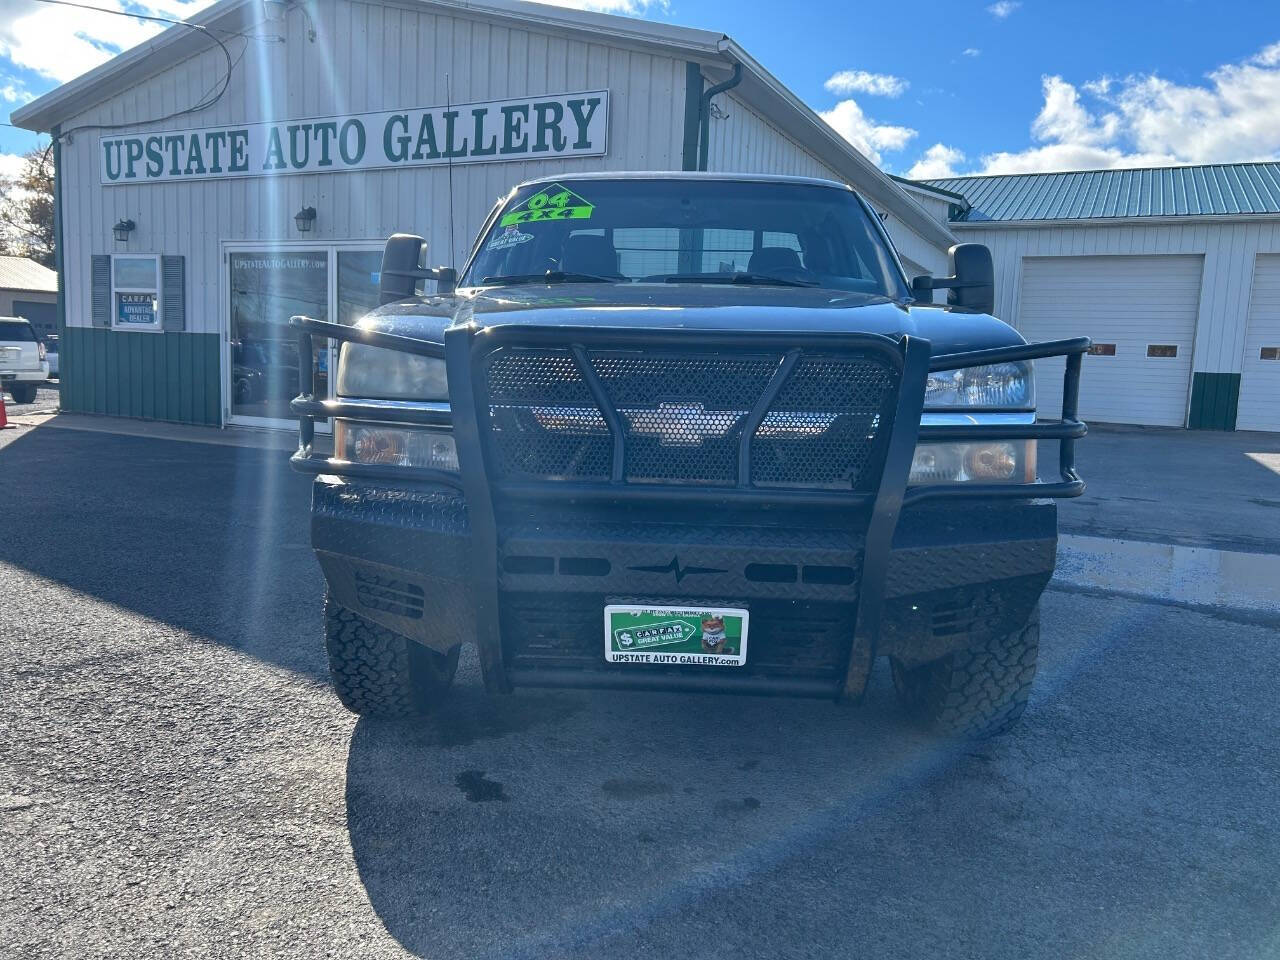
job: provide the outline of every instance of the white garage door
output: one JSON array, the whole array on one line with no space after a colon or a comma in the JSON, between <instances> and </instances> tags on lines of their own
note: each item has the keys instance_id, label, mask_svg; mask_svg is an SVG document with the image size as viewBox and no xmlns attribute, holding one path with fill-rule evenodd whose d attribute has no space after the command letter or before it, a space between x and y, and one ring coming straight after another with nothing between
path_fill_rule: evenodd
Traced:
<instances>
[{"instance_id":1,"label":"white garage door","mask_svg":"<svg viewBox=\"0 0 1280 960\"><path fill-rule=\"evenodd\" d=\"M1280 431L1280 255L1259 255L1256 263L1250 303L1237 418L1237 429Z\"/></svg>"},{"instance_id":2,"label":"white garage door","mask_svg":"<svg viewBox=\"0 0 1280 960\"><path fill-rule=\"evenodd\" d=\"M1094 354L1085 357L1081 385L1080 415L1086 420L1172 426L1184 425L1191 368L1191 357L1200 293L1202 258L1195 256L1024 258L1020 314L1016 325L1028 342L1086 335L1094 340ZM1063 360L1037 361L1037 395L1040 417L1055 417L1061 412Z\"/></svg>"}]
</instances>

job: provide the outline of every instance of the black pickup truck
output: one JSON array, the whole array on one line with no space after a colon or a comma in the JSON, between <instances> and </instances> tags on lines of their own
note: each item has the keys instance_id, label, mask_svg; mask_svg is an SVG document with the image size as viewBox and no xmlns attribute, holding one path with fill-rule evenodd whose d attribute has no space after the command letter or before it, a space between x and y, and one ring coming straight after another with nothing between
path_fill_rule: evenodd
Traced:
<instances>
[{"instance_id":1,"label":"black pickup truck","mask_svg":"<svg viewBox=\"0 0 1280 960\"><path fill-rule=\"evenodd\" d=\"M294 317L304 357L317 337L342 342L333 398L317 397L311 383L293 403L302 437L293 465L314 475L312 540L326 579L326 640L334 686L345 705L362 715L401 716L428 711L447 692L463 643L475 643L487 689L501 694L521 685L860 698L876 656L888 656L896 689L909 713L947 734L986 735L1006 729L1024 710L1037 663L1040 596L1055 567L1057 499L1084 491L1073 464L1080 365L1087 338L1031 345L991 314L994 292L991 257L979 244L952 248L952 277L908 280L881 221L862 198L842 184L801 178L672 173L569 176L520 184L487 217L463 271L424 267L425 242L397 234L385 246L381 306L353 327ZM1062 420L1036 422L1032 360L1065 355ZM1060 478L1037 479L1037 440L1059 441ZM332 456L315 449L315 423L332 421ZM948 304L933 305L933 289L948 289Z\"/></svg>"}]
</instances>

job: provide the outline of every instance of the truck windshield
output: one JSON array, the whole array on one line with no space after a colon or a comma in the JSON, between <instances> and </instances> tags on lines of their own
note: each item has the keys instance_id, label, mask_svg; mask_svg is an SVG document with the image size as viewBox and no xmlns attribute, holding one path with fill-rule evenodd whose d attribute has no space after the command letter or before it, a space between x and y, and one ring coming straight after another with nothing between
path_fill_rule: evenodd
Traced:
<instances>
[{"instance_id":1,"label":"truck windshield","mask_svg":"<svg viewBox=\"0 0 1280 960\"><path fill-rule=\"evenodd\" d=\"M735 283L821 287L900 299L908 295L904 279L892 252L852 191L812 184L759 181L655 179L582 180L567 179L520 188L507 203L479 244L463 280L466 285L554 282Z\"/></svg>"}]
</instances>

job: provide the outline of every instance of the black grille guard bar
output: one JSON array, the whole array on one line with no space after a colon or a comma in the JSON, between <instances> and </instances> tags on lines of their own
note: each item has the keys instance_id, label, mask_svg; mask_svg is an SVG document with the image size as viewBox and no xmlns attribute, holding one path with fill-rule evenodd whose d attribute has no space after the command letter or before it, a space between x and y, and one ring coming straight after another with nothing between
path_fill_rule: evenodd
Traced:
<instances>
[{"instance_id":1,"label":"black grille guard bar","mask_svg":"<svg viewBox=\"0 0 1280 960\"><path fill-rule=\"evenodd\" d=\"M1086 488L1075 467L1075 441L1087 435L1087 425L1078 419L1079 381L1082 357L1091 344L1087 337L948 354L930 358L929 372L1060 356L1066 356L1061 420L1026 424L921 425L917 437L919 442L971 442L1005 440L1059 440L1060 480L1029 483L955 483L909 487L904 494L904 506L928 499L1027 498L1068 498L1080 496ZM336 457L324 457L313 452L315 422L335 418L453 430L453 415L449 403L402 403L364 400L316 399L313 369L303 369L301 394L290 405L299 418L299 448L290 460L295 469L312 474L324 473L380 479L436 482L462 488L460 475L447 471L350 462ZM446 351L443 344L297 316L289 322L298 332L300 356L310 356L314 336L443 359ZM857 496L838 491L766 490L734 491L742 500L838 505ZM722 500L727 492L716 488L682 488L655 484L626 490L628 499L649 500L668 498L709 501ZM510 484L507 493L532 498L562 498L569 484ZM574 483L573 494L584 499L612 499L623 495L617 484Z\"/></svg>"},{"instance_id":2,"label":"black grille guard bar","mask_svg":"<svg viewBox=\"0 0 1280 960\"><path fill-rule=\"evenodd\" d=\"M1076 497L1085 487L1075 468L1074 444L1088 429L1077 417L1082 356L1091 344L1087 338L994 348L929 358L928 341L905 336L896 342L901 375L895 413L866 532L857 617L843 682L836 696L860 698L871 670L883 607L885 582L894 532L903 507L933 498L1001 498ZM472 538L472 572L477 621L477 642L486 689L507 693L512 686L503 660L498 618L497 564L498 534L491 489L485 475L472 366L474 330L453 330L447 346L298 316L289 321L298 331L301 356L311 357L313 336L442 358L449 354L449 366L460 373L452 405L402 405L389 402L316 399L312 366L302 373L302 391L290 406L299 417L299 448L290 461L300 471L403 481L424 480L460 487L469 504ZM919 425L928 372L1057 356L1066 357L1061 420L1030 424ZM1060 441L1060 481L999 484L941 484L908 488L907 482L916 442L1040 439ZM354 463L313 454L315 420L329 417L454 429L461 473ZM846 505L854 495L840 491L691 490L674 486L643 489L638 495L690 500L703 497L757 496L776 501L781 493L797 493L812 504ZM615 497L624 487L616 481L610 485L548 484L560 497L596 494ZM579 354L569 331L542 330L542 335L555 336ZM763 408L752 410L748 420L756 422ZM671 331L648 331L659 337L672 337Z\"/></svg>"}]
</instances>

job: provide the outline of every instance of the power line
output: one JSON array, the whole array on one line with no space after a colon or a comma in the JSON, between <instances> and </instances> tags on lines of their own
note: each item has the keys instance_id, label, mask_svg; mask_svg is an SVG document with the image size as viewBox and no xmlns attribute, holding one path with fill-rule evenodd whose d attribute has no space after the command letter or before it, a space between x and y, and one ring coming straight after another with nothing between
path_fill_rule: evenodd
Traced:
<instances>
[{"instance_id":1,"label":"power line","mask_svg":"<svg viewBox=\"0 0 1280 960\"><path fill-rule=\"evenodd\" d=\"M59 139L79 131L89 129L116 130L163 122L205 110L215 105L222 97L229 86L234 69L240 58L233 59L230 51L225 42L214 33L214 28L168 17L130 13L126 11L108 9L69 0L36 0L39 2L75 8L111 15L122 16L137 20L157 22L184 27L201 32L220 47L226 60L226 72L215 93L211 91L194 105L160 117L138 120L127 123L107 124L83 124L59 132ZM248 40L277 38L256 36L236 31L217 30L217 32L245 38L247 49Z\"/></svg>"}]
</instances>

